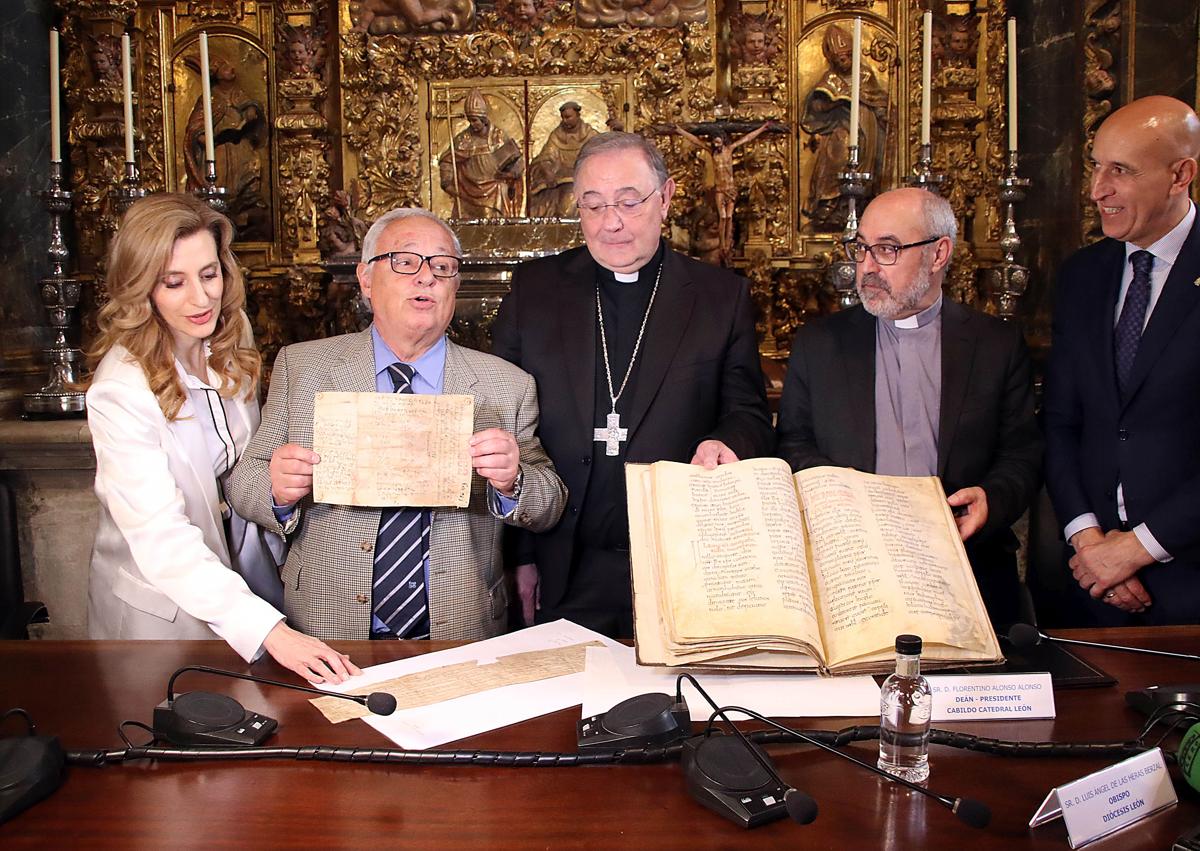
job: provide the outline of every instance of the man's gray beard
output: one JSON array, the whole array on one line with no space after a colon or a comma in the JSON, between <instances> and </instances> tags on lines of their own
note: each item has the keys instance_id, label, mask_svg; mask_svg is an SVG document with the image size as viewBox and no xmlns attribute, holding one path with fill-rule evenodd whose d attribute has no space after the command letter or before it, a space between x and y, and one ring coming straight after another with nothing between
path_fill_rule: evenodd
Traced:
<instances>
[{"instance_id":1,"label":"man's gray beard","mask_svg":"<svg viewBox=\"0 0 1200 851\"><path fill-rule=\"evenodd\" d=\"M914 311L926 296L932 284L932 274L929 268L922 266L917 272L913 288L905 298L899 300L894 297L889 287L886 295L874 297L874 305L862 296L861 287L859 291L860 300L867 312L878 318L889 320L893 319L900 314ZM881 279L876 278L878 283L883 283ZM868 273L873 276L877 273Z\"/></svg>"}]
</instances>

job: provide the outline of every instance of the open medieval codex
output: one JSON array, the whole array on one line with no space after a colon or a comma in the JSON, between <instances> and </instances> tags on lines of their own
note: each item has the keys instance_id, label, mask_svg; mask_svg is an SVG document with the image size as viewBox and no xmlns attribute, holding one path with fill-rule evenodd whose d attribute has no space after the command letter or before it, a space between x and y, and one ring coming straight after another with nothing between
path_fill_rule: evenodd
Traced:
<instances>
[{"instance_id":1,"label":"open medieval codex","mask_svg":"<svg viewBox=\"0 0 1200 851\"><path fill-rule=\"evenodd\" d=\"M792 474L786 461L764 458L723 465L714 470L673 462L626 465L637 654L641 664L803 670L825 674L883 672L894 667L894 638L901 632L924 637L923 668L995 664L1004 660L938 478L878 476L844 468L818 467Z\"/></svg>"}]
</instances>

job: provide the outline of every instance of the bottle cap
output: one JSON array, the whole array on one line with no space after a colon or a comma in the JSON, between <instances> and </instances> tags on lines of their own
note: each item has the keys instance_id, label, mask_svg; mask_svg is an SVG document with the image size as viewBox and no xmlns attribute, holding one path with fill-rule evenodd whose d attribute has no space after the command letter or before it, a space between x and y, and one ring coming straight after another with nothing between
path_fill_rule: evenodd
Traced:
<instances>
[{"instance_id":1,"label":"bottle cap","mask_svg":"<svg viewBox=\"0 0 1200 851\"><path fill-rule=\"evenodd\" d=\"M922 640L920 636L908 634L897 635L895 642L895 649L897 653L908 655L919 655L922 650Z\"/></svg>"}]
</instances>

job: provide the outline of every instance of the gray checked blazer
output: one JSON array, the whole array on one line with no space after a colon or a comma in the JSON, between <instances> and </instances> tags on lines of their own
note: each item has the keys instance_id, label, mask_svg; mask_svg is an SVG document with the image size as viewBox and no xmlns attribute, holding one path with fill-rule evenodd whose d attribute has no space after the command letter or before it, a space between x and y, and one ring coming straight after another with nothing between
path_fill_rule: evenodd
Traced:
<instances>
[{"instance_id":1,"label":"gray checked blazer","mask_svg":"<svg viewBox=\"0 0 1200 851\"><path fill-rule=\"evenodd\" d=\"M282 572L285 612L291 627L324 640L369 638L373 559L381 511L377 509L314 503L310 494L299 503L300 518L289 536L289 552ZM285 532L272 511L269 463L275 449L289 442L312 448L312 425L315 393L325 391L376 392L371 333L367 331L287 346L278 353L260 426L231 475L227 497L241 515L272 531ZM507 624L507 600L501 558L501 521L489 512L487 482L475 474L468 508L435 509L432 513L429 600L432 639L480 639L501 633ZM523 481L518 503L506 523L539 532L556 524L566 500L566 491L536 435L538 412L536 385L531 376L499 358L448 342L443 387L446 394L470 394L475 398L474 431L497 427L513 434L518 442Z\"/></svg>"}]
</instances>

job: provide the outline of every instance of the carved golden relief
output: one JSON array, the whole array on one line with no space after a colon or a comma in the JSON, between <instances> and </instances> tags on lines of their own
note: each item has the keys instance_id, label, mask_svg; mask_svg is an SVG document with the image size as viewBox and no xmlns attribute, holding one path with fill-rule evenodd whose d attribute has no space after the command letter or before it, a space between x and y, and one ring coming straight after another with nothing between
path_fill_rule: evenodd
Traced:
<instances>
[{"instance_id":1,"label":"carved golden relief","mask_svg":"<svg viewBox=\"0 0 1200 851\"><path fill-rule=\"evenodd\" d=\"M1115 0L1086 0L1083 12L1084 52L1084 82L1085 96L1082 126L1085 142L1085 155L1083 159L1084 178L1081 185L1080 209L1081 213L1081 237L1086 244L1103 236L1097 209L1089 196L1092 171L1090 148L1099 125L1114 108L1114 95L1118 85L1113 59L1120 45L1121 15L1120 3Z\"/></svg>"},{"instance_id":2,"label":"carved golden relief","mask_svg":"<svg viewBox=\"0 0 1200 851\"><path fill-rule=\"evenodd\" d=\"M645 133L658 143L679 186L665 233L674 245L711 262L727 262L751 276L765 353L784 355L796 326L835 304L826 277L846 215L838 181L848 141L846 48L853 17L862 17L865 44L860 168L873 172L870 195L898 184L915 160L920 71L920 0L571 0L320 0L222 0L216 3L67 0L68 95L81 272L95 274L117 223L108 194L121 176L119 85L113 44L128 17L134 16L139 164L146 188L182 190L197 180L197 71L190 67L200 29L210 32L220 179L235 203L256 334L268 354L287 342L360 326L366 319L353 280L353 266L368 222L394 206L421 205L454 219L469 259L457 332L465 339L483 339L514 260L579 243L570 168L581 141L610 127ZM1003 166L1004 1L935 3L934 164L964 228L948 287L959 301L977 301L976 267L998 259L997 179ZM1103 20L1116 0L1089 0L1089 22ZM715 139L724 133L735 150L716 168ZM738 141L770 119L779 127L738 146ZM671 133L673 124L689 130L705 151Z\"/></svg>"}]
</instances>

